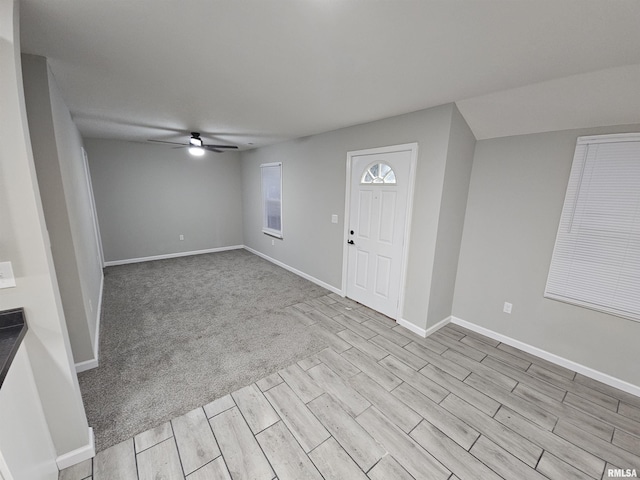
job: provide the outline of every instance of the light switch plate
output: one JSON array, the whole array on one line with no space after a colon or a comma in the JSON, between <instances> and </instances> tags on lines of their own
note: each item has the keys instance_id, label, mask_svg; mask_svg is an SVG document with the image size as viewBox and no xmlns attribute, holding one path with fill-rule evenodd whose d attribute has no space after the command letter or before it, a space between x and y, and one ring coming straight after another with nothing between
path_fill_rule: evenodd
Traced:
<instances>
[{"instance_id":1,"label":"light switch plate","mask_svg":"<svg viewBox=\"0 0 640 480\"><path fill-rule=\"evenodd\" d=\"M338 222L338 215L334 214L332 214L331 217L331 222L335 224L339 223Z\"/></svg>"},{"instance_id":2,"label":"light switch plate","mask_svg":"<svg viewBox=\"0 0 640 480\"><path fill-rule=\"evenodd\" d=\"M503 308L503 312L509 314L511 314L512 310L512 304L508 302L505 302Z\"/></svg>"},{"instance_id":3,"label":"light switch plate","mask_svg":"<svg viewBox=\"0 0 640 480\"><path fill-rule=\"evenodd\" d=\"M0 262L0 289L7 288L16 287L16 284L11 262Z\"/></svg>"}]
</instances>

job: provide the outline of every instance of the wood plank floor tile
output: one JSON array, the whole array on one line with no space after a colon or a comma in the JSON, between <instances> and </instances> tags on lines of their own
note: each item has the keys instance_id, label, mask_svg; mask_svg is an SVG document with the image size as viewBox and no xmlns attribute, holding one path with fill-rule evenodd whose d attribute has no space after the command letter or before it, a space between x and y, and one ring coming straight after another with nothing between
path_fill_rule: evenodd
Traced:
<instances>
[{"instance_id":1,"label":"wood plank floor tile","mask_svg":"<svg viewBox=\"0 0 640 480\"><path fill-rule=\"evenodd\" d=\"M627 404L621 401L618 410L619 414L636 421L640 422L640 408Z\"/></svg>"},{"instance_id":2,"label":"wood plank floor tile","mask_svg":"<svg viewBox=\"0 0 640 480\"><path fill-rule=\"evenodd\" d=\"M340 312L334 308L333 308L328 304L317 299L309 299L304 302L314 307L314 309L327 316L332 318L340 314Z\"/></svg>"},{"instance_id":3,"label":"wood plank floor tile","mask_svg":"<svg viewBox=\"0 0 640 480\"><path fill-rule=\"evenodd\" d=\"M302 401L306 403L318 397L324 393L323 389L315 383L311 377L297 365L292 365L279 372L280 375Z\"/></svg>"},{"instance_id":4,"label":"wood plank floor tile","mask_svg":"<svg viewBox=\"0 0 640 480\"><path fill-rule=\"evenodd\" d=\"M323 327L330 332L335 333L344 330L345 327L336 322L326 315L315 309L303 313L314 321L314 323Z\"/></svg>"},{"instance_id":5,"label":"wood plank floor tile","mask_svg":"<svg viewBox=\"0 0 640 480\"><path fill-rule=\"evenodd\" d=\"M318 353L317 355L320 360L334 372L345 379L349 378L360 373L359 369L330 348L328 348Z\"/></svg>"},{"instance_id":6,"label":"wood plank floor tile","mask_svg":"<svg viewBox=\"0 0 640 480\"><path fill-rule=\"evenodd\" d=\"M421 370L420 373L440 385L448 391L476 406L481 411L491 416L498 410L501 404L485 392L480 391L467 384L467 380L463 382L440 370L430 365ZM473 374L466 378L471 378Z\"/></svg>"},{"instance_id":7,"label":"wood plank floor tile","mask_svg":"<svg viewBox=\"0 0 640 480\"><path fill-rule=\"evenodd\" d=\"M379 335L383 337L401 347L405 345L412 340L405 336L398 333L392 329L385 326L375 320L372 319L367 321L363 322L363 325L374 331Z\"/></svg>"},{"instance_id":8,"label":"wood plank floor tile","mask_svg":"<svg viewBox=\"0 0 640 480\"><path fill-rule=\"evenodd\" d=\"M575 382L586 386L598 391L602 392L623 402L640 408L640 397L605 384L594 379L590 378L578 373L574 379Z\"/></svg>"},{"instance_id":9,"label":"wood plank floor tile","mask_svg":"<svg viewBox=\"0 0 640 480\"><path fill-rule=\"evenodd\" d=\"M325 441L329 436L328 432L306 406L285 382L269 390L266 394L266 396L280 417L306 452L310 451Z\"/></svg>"},{"instance_id":10,"label":"wood plank floor tile","mask_svg":"<svg viewBox=\"0 0 640 480\"><path fill-rule=\"evenodd\" d=\"M530 362L519 357L492 346L482 341L466 335L460 342L476 349L516 368L523 370L527 370L531 364Z\"/></svg>"},{"instance_id":11,"label":"wood plank floor tile","mask_svg":"<svg viewBox=\"0 0 640 480\"><path fill-rule=\"evenodd\" d=\"M347 308L340 311L340 313L349 319L353 321L358 323L362 323L367 321L372 318L365 314L360 308L352 309Z\"/></svg>"},{"instance_id":12,"label":"wood plank floor tile","mask_svg":"<svg viewBox=\"0 0 640 480\"><path fill-rule=\"evenodd\" d=\"M232 393L232 397L253 433L255 434L274 424L280 420L278 415L256 385L257 384L253 384L236 391Z\"/></svg>"},{"instance_id":13,"label":"wood plank floor tile","mask_svg":"<svg viewBox=\"0 0 640 480\"><path fill-rule=\"evenodd\" d=\"M315 321L304 314L304 312L299 309L292 306L290 306L283 309L283 310L288 316L293 318L305 326L309 326L314 325ZM308 308L313 308L311 307L307 305Z\"/></svg>"},{"instance_id":14,"label":"wood plank floor tile","mask_svg":"<svg viewBox=\"0 0 640 480\"><path fill-rule=\"evenodd\" d=\"M394 375L403 380L417 390L436 403L440 402L449 394L448 390L432 380L421 374L399 360L392 356L388 356L380 361L379 364L388 369Z\"/></svg>"},{"instance_id":15,"label":"wood plank floor tile","mask_svg":"<svg viewBox=\"0 0 640 480\"><path fill-rule=\"evenodd\" d=\"M619 429L615 429L612 441L613 444L628 451L629 452L635 455L640 456L640 437L629 434L624 431Z\"/></svg>"},{"instance_id":16,"label":"wood plank floor tile","mask_svg":"<svg viewBox=\"0 0 640 480\"><path fill-rule=\"evenodd\" d=\"M349 343L362 352L378 360L379 360L389 355L389 352L354 333L348 330L337 333L338 336Z\"/></svg>"},{"instance_id":17,"label":"wood plank floor tile","mask_svg":"<svg viewBox=\"0 0 640 480\"><path fill-rule=\"evenodd\" d=\"M341 297L341 296L335 293L332 293L327 296L340 304L353 308L358 308L362 305L350 299L345 297Z\"/></svg>"},{"instance_id":18,"label":"wood plank floor tile","mask_svg":"<svg viewBox=\"0 0 640 480\"><path fill-rule=\"evenodd\" d=\"M502 480L497 474L427 421L423 421L411 432L410 436L415 440L449 470L462 480Z\"/></svg>"},{"instance_id":19,"label":"wood plank floor tile","mask_svg":"<svg viewBox=\"0 0 640 480\"><path fill-rule=\"evenodd\" d=\"M226 465L222 456L221 456L186 477L186 480L232 480L230 476Z\"/></svg>"},{"instance_id":20,"label":"wood plank floor tile","mask_svg":"<svg viewBox=\"0 0 640 480\"><path fill-rule=\"evenodd\" d=\"M283 380L278 373L274 373L256 382L256 384L261 391L264 392L277 385L283 382Z\"/></svg>"},{"instance_id":21,"label":"wood plank floor tile","mask_svg":"<svg viewBox=\"0 0 640 480\"><path fill-rule=\"evenodd\" d=\"M441 355L437 354L414 342L411 342L404 347L405 349L427 361L430 364L451 375L459 380L464 380L471 372L462 366Z\"/></svg>"},{"instance_id":22,"label":"wood plank floor tile","mask_svg":"<svg viewBox=\"0 0 640 480\"><path fill-rule=\"evenodd\" d=\"M315 356L311 356L298 362L297 363L299 367L306 371L307 370L320 363L321 363L319 359Z\"/></svg>"},{"instance_id":23,"label":"wood plank floor tile","mask_svg":"<svg viewBox=\"0 0 640 480\"><path fill-rule=\"evenodd\" d=\"M391 392L395 397L418 413L425 419L435 426L466 450L470 448L476 440L480 434L466 423L458 418L440 405L432 401L410 386L406 383L404 383Z\"/></svg>"},{"instance_id":24,"label":"wood plank floor tile","mask_svg":"<svg viewBox=\"0 0 640 480\"><path fill-rule=\"evenodd\" d=\"M322 480L322 477L309 458L296 441L291 433L281 421L260 432L256 437L264 452L280 480Z\"/></svg>"},{"instance_id":25,"label":"wood plank floor tile","mask_svg":"<svg viewBox=\"0 0 640 480\"><path fill-rule=\"evenodd\" d=\"M393 328L393 327L397 326L397 322L391 318L383 314L369 308L365 306L362 306L358 309L367 316L377 321L383 325L389 328Z\"/></svg>"},{"instance_id":26,"label":"wood plank floor tile","mask_svg":"<svg viewBox=\"0 0 640 480\"><path fill-rule=\"evenodd\" d=\"M97 453L93 461L94 468L93 477L94 480L111 480L115 479L122 480L138 480L133 439L129 439Z\"/></svg>"},{"instance_id":27,"label":"wood plank floor tile","mask_svg":"<svg viewBox=\"0 0 640 480\"><path fill-rule=\"evenodd\" d=\"M493 399L497 402L519 413L532 422L547 430L551 430L557 422L557 417L543 408L534 403L528 401L494 385L486 382L480 377L473 373L463 382Z\"/></svg>"},{"instance_id":28,"label":"wood plank floor tile","mask_svg":"<svg viewBox=\"0 0 640 480\"><path fill-rule=\"evenodd\" d=\"M336 301L327 295L319 297L317 297L317 300L328 305L331 305L336 303Z\"/></svg>"},{"instance_id":29,"label":"wood plank floor tile","mask_svg":"<svg viewBox=\"0 0 640 480\"><path fill-rule=\"evenodd\" d=\"M501 343L497 348L511 354L519 357L531 363L533 363L568 379L572 380L575 376L575 372L571 370L536 356L523 351L519 349L503 343Z\"/></svg>"},{"instance_id":30,"label":"wood plank floor tile","mask_svg":"<svg viewBox=\"0 0 640 480\"><path fill-rule=\"evenodd\" d=\"M589 476L579 470L564 462L548 452L545 451L542 456L536 469L551 480L591 480Z\"/></svg>"},{"instance_id":31,"label":"wood plank floor tile","mask_svg":"<svg viewBox=\"0 0 640 480\"><path fill-rule=\"evenodd\" d=\"M518 396L526 400L543 408L559 418L563 418L584 430L608 441L612 439L613 431L612 426L569 405L550 398L523 384L517 386L513 393Z\"/></svg>"},{"instance_id":32,"label":"wood plank floor tile","mask_svg":"<svg viewBox=\"0 0 640 480\"><path fill-rule=\"evenodd\" d=\"M311 334L316 335L320 337L326 341L327 345L334 349L336 352L340 353L352 347L348 342L343 340L335 334L329 331L320 325L315 324L309 327Z\"/></svg>"},{"instance_id":33,"label":"wood plank floor tile","mask_svg":"<svg viewBox=\"0 0 640 480\"><path fill-rule=\"evenodd\" d=\"M349 361L388 391L390 391L402 383L402 381L382 366L375 362L374 358L359 350L353 348L342 353L341 355Z\"/></svg>"},{"instance_id":34,"label":"wood plank floor tile","mask_svg":"<svg viewBox=\"0 0 640 480\"><path fill-rule=\"evenodd\" d=\"M134 437L135 453L139 453L169 438L173 437L173 431L169 422L159 425L159 426L141 433Z\"/></svg>"},{"instance_id":35,"label":"wood plank floor tile","mask_svg":"<svg viewBox=\"0 0 640 480\"><path fill-rule=\"evenodd\" d=\"M203 407L206 415L209 418L233 407L236 406L234 401L232 397L228 394L208 404Z\"/></svg>"},{"instance_id":36,"label":"wood plank floor tile","mask_svg":"<svg viewBox=\"0 0 640 480\"><path fill-rule=\"evenodd\" d=\"M372 480L414 480L414 477L409 474L391 455L385 455L368 473L368 477Z\"/></svg>"},{"instance_id":37,"label":"wood plank floor tile","mask_svg":"<svg viewBox=\"0 0 640 480\"><path fill-rule=\"evenodd\" d=\"M304 313L314 310L314 308L311 304L303 302L299 302L299 303L293 305L293 307Z\"/></svg>"},{"instance_id":38,"label":"wood plank floor tile","mask_svg":"<svg viewBox=\"0 0 640 480\"><path fill-rule=\"evenodd\" d=\"M370 402L361 395L344 381L334 372L323 363L314 367L308 371L309 375L313 378L315 382L319 385L342 405L345 410L355 417L361 413L370 406Z\"/></svg>"},{"instance_id":39,"label":"wood plank floor tile","mask_svg":"<svg viewBox=\"0 0 640 480\"><path fill-rule=\"evenodd\" d=\"M521 431L522 435L508 428L493 418L484 414L468 403L459 398L454 395L449 395L441 404L442 407L463 422L483 435L502 448L506 450L530 467L534 469L542 453L542 448L535 444L525 438L526 433Z\"/></svg>"},{"instance_id":40,"label":"wood plank floor tile","mask_svg":"<svg viewBox=\"0 0 640 480\"><path fill-rule=\"evenodd\" d=\"M516 478L520 480L546 480L544 476L537 472L535 468L526 464L506 450L490 440L486 436L481 436L469 452L503 478L508 479Z\"/></svg>"},{"instance_id":41,"label":"wood plank floor tile","mask_svg":"<svg viewBox=\"0 0 640 480\"><path fill-rule=\"evenodd\" d=\"M473 360L466 356L452 350L448 350L441 355L443 357L460 366L468 370L473 372L500 387L510 391L517 385L517 381L493 369L482 363Z\"/></svg>"},{"instance_id":42,"label":"wood plank floor tile","mask_svg":"<svg viewBox=\"0 0 640 480\"><path fill-rule=\"evenodd\" d=\"M437 331L429 336L429 338L442 344L447 347L465 355L477 361L481 361L486 355L486 354L466 344L456 341L449 337Z\"/></svg>"},{"instance_id":43,"label":"wood plank floor tile","mask_svg":"<svg viewBox=\"0 0 640 480\"><path fill-rule=\"evenodd\" d=\"M450 476L450 472L428 452L421 447L417 442L393 424L373 406L357 417L358 423L401 463L406 470L417 479L446 479Z\"/></svg>"},{"instance_id":44,"label":"wood plank floor tile","mask_svg":"<svg viewBox=\"0 0 640 480\"><path fill-rule=\"evenodd\" d=\"M368 478L364 473L332 436L315 449L309 456L325 480L368 480Z\"/></svg>"},{"instance_id":45,"label":"wood plank floor tile","mask_svg":"<svg viewBox=\"0 0 640 480\"><path fill-rule=\"evenodd\" d=\"M252 433L237 407L235 407L211 418L210 423L231 476L234 480L241 479L272 480L275 474Z\"/></svg>"},{"instance_id":46,"label":"wood plank floor tile","mask_svg":"<svg viewBox=\"0 0 640 480\"><path fill-rule=\"evenodd\" d=\"M145 450L137 455L138 475L139 480L155 480L159 479L174 480L183 480L184 477L179 456L174 439L170 438L150 448Z\"/></svg>"},{"instance_id":47,"label":"wood plank floor tile","mask_svg":"<svg viewBox=\"0 0 640 480\"><path fill-rule=\"evenodd\" d=\"M379 335L368 340L387 351L406 364L417 370L423 367L427 364L427 361L415 355L382 336Z\"/></svg>"},{"instance_id":48,"label":"wood plank floor tile","mask_svg":"<svg viewBox=\"0 0 640 480\"><path fill-rule=\"evenodd\" d=\"M326 428L363 471L367 471L374 465L386 454L386 450L369 435L365 429L351 417L330 395L325 394L309 403L309 407Z\"/></svg>"},{"instance_id":49,"label":"wood plank floor tile","mask_svg":"<svg viewBox=\"0 0 640 480\"><path fill-rule=\"evenodd\" d=\"M377 335L377 333L365 326L360 323L341 314L340 314L333 318L333 320L341 325L350 331L350 332L355 333L362 338L367 339Z\"/></svg>"},{"instance_id":50,"label":"wood plank floor tile","mask_svg":"<svg viewBox=\"0 0 640 480\"><path fill-rule=\"evenodd\" d=\"M190 473L201 467L221 454L214 437L203 409L199 408L171 420L175 439L185 475Z\"/></svg>"},{"instance_id":51,"label":"wood plank floor tile","mask_svg":"<svg viewBox=\"0 0 640 480\"><path fill-rule=\"evenodd\" d=\"M462 339L466 334L459 331L457 330L459 329L452 328L450 324L447 324L447 325L439 329L440 332L449 336L455 340L458 341Z\"/></svg>"},{"instance_id":52,"label":"wood plank floor tile","mask_svg":"<svg viewBox=\"0 0 640 480\"><path fill-rule=\"evenodd\" d=\"M84 480L88 479L92 476L93 470L93 460L90 458L72 466L64 469L59 472L58 480Z\"/></svg>"},{"instance_id":53,"label":"wood plank floor tile","mask_svg":"<svg viewBox=\"0 0 640 480\"><path fill-rule=\"evenodd\" d=\"M562 460L574 466L593 478L599 478L604 470L605 461L587 452L581 448L549 431L543 429L533 424L517 413L505 407L502 406L494 418L515 432L526 432L527 439Z\"/></svg>"},{"instance_id":54,"label":"wood plank floor tile","mask_svg":"<svg viewBox=\"0 0 640 480\"><path fill-rule=\"evenodd\" d=\"M566 396L564 402L588 414L636 436L640 436L640 422L631 419L588 401L582 397L569 392Z\"/></svg>"},{"instance_id":55,"label":"wood plank floor tile","mask_svg":"<svg viewBox=\"0 0 640 480\"><path fill-rule=\"evenodd\" d=\"M487 356L481 363L520 382L525 384L546 395L559 401L563 400L567 390L562 389L521 370L509 366L492 357Z\"/></svg>"},{"instance_id":56,"label":"wood plank floor tile","mask_svg":"<svg viewBox=\"0 0 640 480\"><path fill-rule=\"evenodd\" d=\"M349 380L349 384L362 395L392 422L408 434L422 419L420 415L404 404L399 402L397 398L379 385L363 373L353 377Z\"/></svg>"},{"instance_id":57,"label":"wood plank floor tile","mask_svg":"<svg viewBox=\"0 0 640 480\"><path fill-rule=\"evenodd\" d=\"M554 433L559 436L588 452L613 464L622 466L624 468L636 467L640 468L640 456L635 455L613 444L587 433L575 426L565 421L560 420L554 429Z\"/></svg>"},{"instance_id":58,"label":"wood plank floor tile","mask_svg":"<svg viewBox=\"0 0 640 480\"><path fill-rule=\"evenodd\" d=\"M466 328L453 323L449 323L441 329L443 332L447 331L451 332L452 331L456 332L460 335L474 338L483 342L491 346L497 347L501 342Z\"/></svg>"}]
</instances>

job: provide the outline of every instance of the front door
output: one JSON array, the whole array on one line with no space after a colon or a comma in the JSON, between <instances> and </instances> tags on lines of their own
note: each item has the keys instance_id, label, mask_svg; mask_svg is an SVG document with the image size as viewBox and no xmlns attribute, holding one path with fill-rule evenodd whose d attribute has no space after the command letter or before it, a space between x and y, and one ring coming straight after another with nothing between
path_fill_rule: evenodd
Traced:
<instances>
[{"instance_id":1,"label":"front door","mask_svg":"<svg viewBox=\"0 0 640 480\"><path fill-rule=\"evenodd\" d=\"M369 154L365 152L351 157L350 203L347 235L348 253L346 296L390 317L397 318L402 281L403 257L405 242L405 231L410 187L412 155L416 150L403 150Z\"/></svg>"}]
</instances>

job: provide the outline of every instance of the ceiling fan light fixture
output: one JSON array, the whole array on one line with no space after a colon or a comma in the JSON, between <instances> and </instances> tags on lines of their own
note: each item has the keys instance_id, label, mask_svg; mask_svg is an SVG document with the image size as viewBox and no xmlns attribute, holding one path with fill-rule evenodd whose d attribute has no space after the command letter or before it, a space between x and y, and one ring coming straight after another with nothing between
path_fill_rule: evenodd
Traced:
<instances>
[{"instance_id":1,"label":"ceiling fan light fixture","mask_svg":"<svg viewBox=\"0 0 640 480\"><path fill-rule=\"evenodd\" d=\"M198 147L202 147L203 143L202 139L196 137L192 137L189 139L189 143L194 146Z\"/></svg>"},{"instance_id":2,"label":"ceiling fan light fixture","mask_svg":"<svg viewBox=\"0 0 640 480\"><path fill-rule=\"evenodd\" d=\"M204 149L200 146L190 146L188 149L188 150L191 155L198 156L203 156L205 153L205 149Z\"/></svg>"}]
</instances>

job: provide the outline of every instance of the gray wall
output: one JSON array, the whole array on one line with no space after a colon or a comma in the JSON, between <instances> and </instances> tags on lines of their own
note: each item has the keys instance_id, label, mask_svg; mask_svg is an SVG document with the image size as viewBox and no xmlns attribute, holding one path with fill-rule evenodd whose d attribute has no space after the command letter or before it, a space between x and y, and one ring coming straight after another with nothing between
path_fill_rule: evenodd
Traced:
<instances>
[{"instance_id":1,"label":"gray wall","mask_svg":"<svg viewBox=\"0 0 640 480\"><path fill-rule=\"evenodd\" d=\"M0 429L0 447L2 455L17 478L55 478L55 457L88 445L89 439L88 425L76 376L50 250L36 178L25 109L20 60L18 3L11 0L0 0L0 143L0 252L0 261L12 261L17 287L0 290L0 310L24 307L29 328L24 345L38 391L27 388L28 381L21 385L21 390L3 390L0 401L4 416L10 415L28 426L18 429ZM46 426L39 421L41 416L31 416L30 406L42 405ZM42 437L31 436L50 434L56 452L51 452L50 444ZM5 450L6 441L12 443L11 451ZM18 364L20 373L28 371ZM31 475L38 468L39 475Z\"/></svg>"},{"instance_id":2,"label":"gray wall","mask_svg":"<svg viewBox=\"0 0 640 480\"><path fill-rule=\"evenodd\" d=\"M192 157L186 149L176 150L169 146L100 139L84 139L88 155L105 259L106 262L209 249L243 244L242 225L241 167L238 152L220 154L209 152L203 157ZM184 241L179 240L179 234L184 234Z\"/></svg>"},{"instance_id":3,"label":"gray wall","mask_svg":"<svg viewBox=\"0 0 640 480\"><path fill-rule=\"evenodd\" d=\"M577 137L583 135L640 131L640 126L636 126L555 132L479 141L476 145L453 307L453 315L486 328L627 381L640 386L640 350L638 346L640 323L543 298L545 286ZM505 301L513 303L513 313L509 315L501 312Z\"/></svg>"},{"instance_id":4,"label":"gray wall","mask_svg":"<svg viewBox=\"0 0 640 480\"><path fill-rule=\"evenodd\" d=\"M471 174L476 139L458 109L454 107L452 118L439 219L437 229L436 251L434 256L433 279L431 286L427 326L431 326L451 315L456 277Z\"/></svg>"},{"instance_id":5,"label":"gray wall","mask_svg":"<svg viewBox=\"0 0 640 480\"><path fill-rule=\"evenodd\" d=\"M84 160L82 156L82 140L66 106L63 101L44 57L23 54L22 61L26 104L39 189L43 204L45 218L51 241L51 247L75 363L96 359L97 354L94 350L98 320L98 308L102 279L102 268L94 226L90 195L86 178Z\"/></svg>"},{"instance_id":6,"label":"gray wall","mask_svg":"<svg viewBox=\"0 0 640 480\"><path fill-rule=\"evenodd\" d=\"M403 318L421 328L426 328L438 228L453 115L456 111L456 133L463 136L461 152L469 150L469 133L459 125L461 119L454 104L438 107L283 143L242 153L243 204L244 234L245 245L314 277L336 288L341 289L344 235L343 228L345 203L346 157L348 151L415 142L419 144L414 202L405 303ZM260 163L283 161L283 239L272 244L272 238L262 233L260 178ZM331 214L339 214L339 224L330 223ZM464 215L464 209L455 212L461 222ZM462 157L464 153L453 153L452 158ZM454 291L451 283L449 296ZM461 193L466 199L466 190Z\"/></svg>"}]
</instances>

